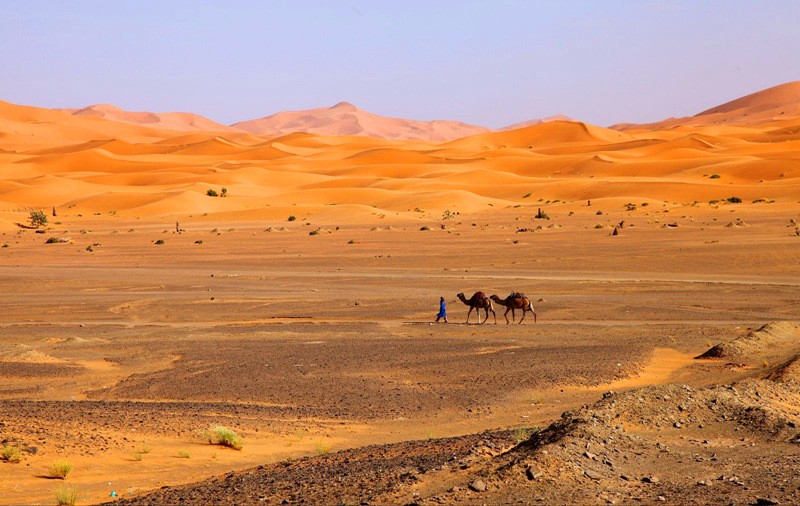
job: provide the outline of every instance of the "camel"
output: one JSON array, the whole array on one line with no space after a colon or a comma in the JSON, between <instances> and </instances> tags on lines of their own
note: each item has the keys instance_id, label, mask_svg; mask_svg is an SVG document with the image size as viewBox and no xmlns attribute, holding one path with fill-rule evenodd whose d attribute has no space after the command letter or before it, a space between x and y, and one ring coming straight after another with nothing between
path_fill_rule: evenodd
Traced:
<instances>
[{"instance_id":1,"label":"camel","mask_svg":"<svg viewBox=\"0 0 800 506\"><path fill-rule=\"evenodd\" d=\"M530 300L523 294L519 293L513 293L504 299L502 299L496 295L491 295L490 299L499 305L507 308L504 314L507 324L509 323L507 316L508 311L512 311L512 321L515 321L515 309L522 309L523 312L522 317L519 323L521 324L525 317L527 311L531 311L533 314L535 324L537 320L537 315Z\"/></svg>"},{"instance_id":2,"label":"camel","mask_svg":"<svg viewBox=\"0 0 800 506\"><path fill-rule=\"evenodd\" d=\"M466 305L470 307L467 318L467 325L472 311L474 308L478 316L478 323L481 324L479 311L484 308L485 314L484 324L488 319L488 315L490 311L494 316L496 325L497 321L496 316L491 300L482 292L476 292L470 299L466 299L463 293L458 293L456 297Z\"/></svg>"}]
</instances>

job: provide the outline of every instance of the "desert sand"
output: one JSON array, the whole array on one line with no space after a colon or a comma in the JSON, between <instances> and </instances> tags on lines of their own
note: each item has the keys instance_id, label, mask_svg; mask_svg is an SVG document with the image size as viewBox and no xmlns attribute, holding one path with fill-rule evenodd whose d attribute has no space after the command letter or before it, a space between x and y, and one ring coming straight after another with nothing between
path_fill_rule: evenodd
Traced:
<instances>
[{"instance_id":1,"label":"desert sand","mask_svg":"<svg viewBox=\"0 0 800 506\"><path fill-rule=\"evenodd\" d=\"M797 375L800 268L800 112L791 108L800 91L794 82L702 113L731 120L607 128L571 121L551 121L508 131L482 132L443 142L297 132L276 136L222 129L182 116L171 121L198 128L159 128L165 119L35 108L0 102L0 270L7 294L0 301L0 441L21 450L21 463L0 463L0 503L53 504L62 480L47 479L49 464L66 458L75 466L65 485L77 488L79 504L122 500L137 504L231 502L242 503L631 503L798 502L800 398ZM539 321L507 326L499 307L498 324L464 325L468 308L454 296L479 290L492 295L523 291L533 300ZM245 440L241 452L209 443L200 432L217 424L234 428ZM450 323L433 325L440 295L446 299ZM29 212L44 211L49 223L34 230Z\"/></svg>"}]
</instances>

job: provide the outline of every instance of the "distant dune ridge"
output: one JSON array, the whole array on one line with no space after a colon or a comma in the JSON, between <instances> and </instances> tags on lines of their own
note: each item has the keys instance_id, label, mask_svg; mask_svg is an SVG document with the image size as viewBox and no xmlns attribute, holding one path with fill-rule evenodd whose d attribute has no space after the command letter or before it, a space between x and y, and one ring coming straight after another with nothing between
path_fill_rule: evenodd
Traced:
<instances>
[{"instance_id":1,"label":"distant dune ridge","mask_svg":"<svg viewBox=\"0 0 800 506\"><path fill-rule=\"evenodd\" d=\"M620 130L637 129L657 130L681 126L735 125L740 126L752 125L771 121L778 121L800 117L800 81L794 81L776 86L750 94L708 109L693 116L678 118L670 118L657 122L644 124L622 123L609 127Z\"/></svg>"},{"instance_id":2,"label":"distant dune ridge","mask_svg":"<svg viewBox=\"0 0 800 506\"><path fill-rule=\"evenodd\" d=\"M297 132L303 132L324 135L353 135L368 136L394 140L419 140L431 142L440 142L489 131L488 128L455 121L417 121L405 119L384 117L363 110L347 102L341 102L331 107L294 111L285 111L261 118L237 123L232 126L255 134L277 136Z\"/></svg>"},{"instance_id":3,"label":"distant dune ridge","mask_svg":"<svg viewBox=\"0 0 800 506\"><path fill-rule=\"evenodd\" d=\"M349 213L355 219L386 214L398 215L418 209L466 213L527 203L527 197L574 202L603 198L667 200L688 203L740 197L744 202L797 201L800 197L800 167L796 162L800 148L800 81L771 88L715 107L690 118L611 129L553 117L534 120L531 126L497 131L457 122L421 122L376 116L345 102L327 108L281 113L229 127L189 113L130 112L105 104L74 110L53 110L0 102L0 210L0 228L12 230L26 207L69 207L76 213L114 211L131 216L170 216L198 212L223 215L230 219L266 219L304 212ZM228 199L206 198L208 188L228 188Z\"/></svg>"}]
</instances>

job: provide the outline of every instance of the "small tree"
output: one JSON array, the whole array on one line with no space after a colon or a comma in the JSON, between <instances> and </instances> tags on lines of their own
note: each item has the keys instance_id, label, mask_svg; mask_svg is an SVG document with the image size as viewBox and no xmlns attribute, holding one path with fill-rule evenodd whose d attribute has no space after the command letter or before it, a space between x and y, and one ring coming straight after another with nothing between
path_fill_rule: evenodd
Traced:
<instances>
[{"instance_id":1,"label":"small tree","mask_svg":"<svg viewBox=\"0 0 800 506\"><path fill-rule=\"evenodd\" d=\"M221 197L227 197L228 192L227 188L223 188L225 187L221 188Z\"/></svg>"},{"instance_id":2,"label":"small tree","mask_svg":"<svg viewBox=\"0 0 800 506\"><path fill-rule=\"evenodd\" d=\"M210 197L217 197L218 195L218 193L214 190L213 189L209 189L208 191L207 189L206 195Z\"/></svg>"},{"instance_id":3,"label":"small tree","mask_svg":"<svg viewBox=\"0 0 800 506\"><path fill-rule=\"evenodd\" d=\"M32 227L38 228L46 225L48 221L47 217L45 213L37 210L38 211L30 211L30 222Z\"/></svg>"}]
</instances>

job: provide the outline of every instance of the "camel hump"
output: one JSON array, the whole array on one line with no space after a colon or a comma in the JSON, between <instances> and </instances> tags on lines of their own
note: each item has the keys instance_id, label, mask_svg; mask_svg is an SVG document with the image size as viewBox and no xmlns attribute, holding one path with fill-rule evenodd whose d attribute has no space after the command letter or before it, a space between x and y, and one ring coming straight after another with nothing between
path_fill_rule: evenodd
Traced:
<instances>
[{"instance_id":1,"label":"camel hump","mask_svg":"<svg viewBox=\"0 0 800 506\"><path fill-rule=\"evenodd\" d=\"M479 291L478 291L474 293L470 300L473 301L477 301L481 300L485 298L485 294L483 292Z\"/></svg>"},{"instance_id":2,"label":"camel hump","mask_svg":"<svg viewBox=\"0 0 800 506\"><path fill-rule=\"evenodd\" d=\"M509 298L514 299L522 299L527 298L524 293L518 292L512 292L509 297Z\"/></svg>"}]
</instances>

